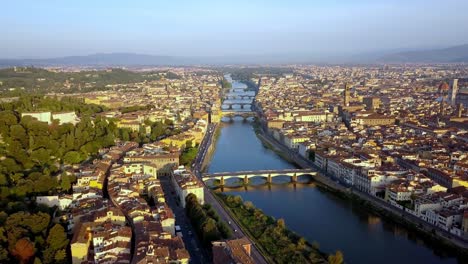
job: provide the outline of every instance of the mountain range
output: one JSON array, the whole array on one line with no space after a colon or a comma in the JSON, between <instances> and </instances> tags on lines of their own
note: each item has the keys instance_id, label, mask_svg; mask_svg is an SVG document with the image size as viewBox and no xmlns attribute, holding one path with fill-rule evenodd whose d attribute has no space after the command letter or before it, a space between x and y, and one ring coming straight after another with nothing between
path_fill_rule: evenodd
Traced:
<instances>
[{"instance_id":1,"label":"mountain range","mask_svg":"<svg viewBox=\"0 0 468 264\"><path fill-rule=\"evenodd\" d=\"M379 62L390 63L453 63L468 62L468 44L463 45L454 46L446 48L428 50L412 51L408 51L389 54L382 57L378 59Z\"/></svg>"},{"instance_id":2,"label":"mountain range","mask_svg":"<svg viewBox=\"0 0 468 264\"><path fill-rule=\"evenodd\" d=\"M378 52L368 53L367 56L362 54L340 58L334 58L330 57L328 62L321 58L319 61L311 56L286 55L256 56L214 56L210 57L168 56L151 55L130 53L101 53L83 56L70 56L57 58L35 59L0 59L0 67L21 66L94 66L162 66L185 65L210 64L214 65L227 64L257 64L318 63L320 62L325 63L461 63L468 62L468 44L445 48L426 50L418 50L394 52Z\"/></svg>"}]
</instances>

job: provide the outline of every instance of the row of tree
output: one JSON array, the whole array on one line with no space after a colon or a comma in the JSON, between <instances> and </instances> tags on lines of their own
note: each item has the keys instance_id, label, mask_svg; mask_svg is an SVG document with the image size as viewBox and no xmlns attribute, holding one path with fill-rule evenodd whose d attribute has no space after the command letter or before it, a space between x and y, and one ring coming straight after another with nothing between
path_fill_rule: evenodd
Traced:
<instances>
[{"instance_id":1,"label":"row of tree","mask_svg":"<svg viewBox=\"0 0 468 264\"><path fill-rule=\"evenodd\" d=\"M196 230L196 233L206 246L210 247L212 241L230 238L232 234L230 228L220 218L216 211L212 208L210 204L206 204L202 206L198 201L197 197L193 194L189 194L186 198L186 212L191 221L192 224Z\"/></svg>"},{"instance_id":2,"label":"row of tree","mask_svg":"<svg viewBox=\"0 0 468 264\"><path fill-rule=\"evenodd\" d=\"M339 250L333 255L327 256L323 253L319 251L319 247L317 243L310 244L302 237L287 229L283 219L275 219L263 213L263 211L257 208L249 201L244 202L240 196L236 196L220 194L220 196L227 206L231 209L242 224L247 229L274 260L277 263L328 263L339 264L343 263L343 255Z\"/></svg>"}]
</instances>

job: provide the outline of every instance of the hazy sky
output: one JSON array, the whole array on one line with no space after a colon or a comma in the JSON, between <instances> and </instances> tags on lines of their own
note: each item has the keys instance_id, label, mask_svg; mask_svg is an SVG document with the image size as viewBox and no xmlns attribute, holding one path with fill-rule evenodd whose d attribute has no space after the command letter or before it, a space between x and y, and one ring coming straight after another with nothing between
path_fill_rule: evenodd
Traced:
<instances>
[{"instance_id":1,"label":"hazy sky","mask_svg":"<svg viewBox=\"0 0 468 264\"><path fill-rule=\"evenodd\" d=\"M0 20L0 58L51 57L117 52L130 52L160 55L216 56L290 54L323 55L357 53L381 50L405 48L424 48L448 46L468 43L468 0L302 0L237 0L233 1L181 0L148 1L90 0L15 0L2 2Z\"/></svg>"}]
</instances>

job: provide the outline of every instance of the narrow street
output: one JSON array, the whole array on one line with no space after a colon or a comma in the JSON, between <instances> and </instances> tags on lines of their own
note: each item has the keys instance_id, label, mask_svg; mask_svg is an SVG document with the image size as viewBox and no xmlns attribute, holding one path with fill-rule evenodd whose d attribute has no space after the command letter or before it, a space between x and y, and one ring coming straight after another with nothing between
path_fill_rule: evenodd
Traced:
<instances>
[{"instance_id":1,"label":"narrow street","mask_svg":"<svg viewBox=\"0 0 468 264\"><path fill-rule=\"evenodd\" d=\"M161 178L160 180L165 196L166 202L173 212L176 220L175 225L181 226L182 238L186 248L190 254L190 263L197 264L202 264L210 262L210 255L206 251L202 245L201 241L199 241L195 233L195 231L190 222L190 219L186 216L185 209L181 207L178 201L173 187L171 183L170 178Z\"/></svg>"}]
</instances>

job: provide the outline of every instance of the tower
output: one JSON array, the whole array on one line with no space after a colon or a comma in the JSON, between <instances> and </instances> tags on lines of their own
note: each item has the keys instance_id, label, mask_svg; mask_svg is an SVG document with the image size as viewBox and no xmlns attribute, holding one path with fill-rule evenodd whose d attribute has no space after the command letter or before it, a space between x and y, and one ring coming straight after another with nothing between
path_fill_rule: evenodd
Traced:
<instances>
[{"instance_id":1,"label":"tower","mask_svg":"<svg viewBox=\"0 0 468 264\"><path fill-rule=\"evenodd\" d=\"M344 100L343 102L344 106L349 106L350 100L350 89L349 84L345 84L344 96Z\"/></svg>"},{"instance_id":2,"label":"tower","mask_svg":"<svg viewBox=\"0 0 468 264\"><path fill-rule=\"evenodd\" d=\"M462 103L458 103L457 105L456 114L457 112L457 117L460 118L462 117L462 115L464 108L463 110L463 105Z\"/></svg>"},{"instance_id":3,"label":"tower","mask_svg":"<svg viewBox=\"0 0 468 264\"><path fill-rule=\"evenodd\" d=\"M450 104L454 106L456 102L456 97L458 93L458 79L453 79L453 81L451 81L450 90Z\"/></svg>"},{"instance_id":4,"label":"tower","mask_svg":"<svg viewBox=\"0 0 468 264\"><path fill-rule=\"evenodd\" d=\"M442 100L440 102L440 107L439 112L440 116L444 116L445 112L444 114L444 98L442 98Z\"/></svg>"}]
</instances>

